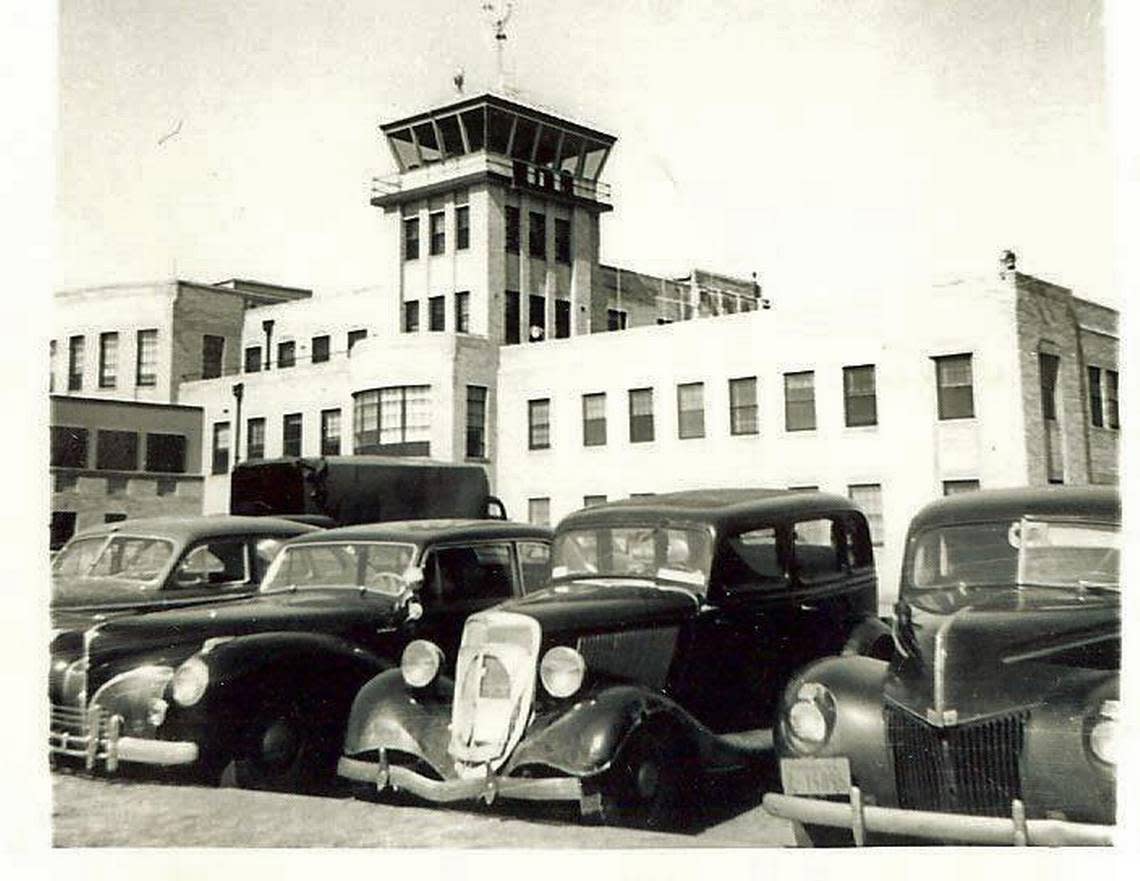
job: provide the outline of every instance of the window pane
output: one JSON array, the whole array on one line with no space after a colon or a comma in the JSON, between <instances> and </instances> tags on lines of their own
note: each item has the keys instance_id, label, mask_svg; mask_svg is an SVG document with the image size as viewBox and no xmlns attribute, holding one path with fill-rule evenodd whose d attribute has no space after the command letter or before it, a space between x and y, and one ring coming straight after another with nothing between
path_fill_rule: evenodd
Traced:
<instances>
[{"instance_id":1,"label":"window pane","mask_svg":"<svg viewBox=\"0 0 1140 881\"><path fill-rule=\"evenodd\" d=\"M509 253L519 253L520 249L521 228L520 223L520 212L518 207L509 205L505 207L505 250Z\"/></svg>"},{"instance_id":2,"label":"window pane","mask_svg":"<svg viewBox=\"0 0 1140 881\"><path fill-rule=\"evenodd\" d=\"M137 344L136 385L146 387L155 385L157 377L157 353L158 331L150 329L138 331L137 336Z\"/></svg>"},{"instance_id":3,"label":"window pane","mask_svg":"<svg viewBox=\"0 0 1140 881\"><path fill-rule=\"evenodd\" d=\"M439 161L442 157L434 127L429 121L412 127L420 148L420 153L425 163Z\"/></svg>"},{"instance_id":4,"label":"window pane","mask_svg":"<svg viewBox=\"0 0 1140 881\"><path fill-rule=\"evenodd\" d=\"M875 369L873 365L854 367L844 367L845 424L851 427L873 425L877 424L877 411Z\"/></svg>"},{"instance_id":5,"label":"window pane","mask_svg":"<svg viewBox=\"0 0 1140 881\"><path fill-rule=\"evenodd\" d=\"M82 389L85 351L85 339L81 336L72 336L69 341L68 391L77 391Z\"/></svg>"},{"instance_id":6,"label":"window pane","mask_svg":"<svg viewBox=\"0 0 1140 881\"><path fill-rule=\"evenodd\" d=\"M264 458L265 454L265 418L250 418L247 423L247 460L258 460Z\"/></svg>"},{"instance_id":7,"label":"window pane","mask_svg":"<svg viewBox=\"0 0 1140 881\"><path fill-rule=\"evenodd\" d=\"M1060 362L1059 356L1039 352L1038 359L1042 414L1043 419L1056 421L1057 417L1056 398L1056 388Z\"/></svg>"},{"instance_id":8,"label":"window pane","mask_svg":"<svg viewBox=\"0 0 1140 881\"><path fill-rule=\"evenodd\" d=\"M96 459L96 468L102 470L119 470L132 471L138 469L138 433L130 431L99 430L97 434Z\"/></svg>"},{"instance_id":9,"label":"window pane","mask_svg":"<svg viewBox=\"0 0 1140 881\"><path fill-rule=\"evenodd\" d=\"M678 404L678 421L679 437L683 439L704 437L703 383L699 383L679 384L677 388Z\"/></svg>"},{"instance_id":10,"label":"window pane","mask_svg":"<svg viewBox=\"0 0 1140 881\"><path fill-rule=\"evenodd\" d=\"M729 381L730 403L730 430L733 435L758 434L758 424L757 386L755 377L734 379Z\"/></svg>"},{"instance_id":11,"label":"window pane","mask_svg":"<svg viewBox=\"0 0 1140 881\"><path fill-rule=\"evenodd\" d=\"M418 218L413 217L411 218L405 218L403 222L404 238L404 260L410 260L417 259L419 255L419 229Z\"/></svg>"},{"instance_id":12,"label":"window pane","mask_svg":"<svg viewBox=\"0 0 1140 881\"><path fill-rule=\"evenodd\" d=\"M557 299L554 301L555 309L555 338L562 339L570 336L570 302L562 299Z\"/></svg>"},{"instance_id":13,"label":"window pane","mask_svg":"<svg viewBox=\"0 0 1140 881\"><path fill-rule=\"evenodd\" d=\"M808 430L814 430L816 426L814 395L814 371L785 374L785 413L786 431Z\"/></svg>"},{"instance_id":14,"label":"window pane","mask_svg":"<svg viewBox=\"0 0 1140 881\"><path fill-rule=\"evenodd\" d=\"M583 395L583 441L585 446L605 445L607 438L606 405L606 395L601 393Z\"/></svg>"},{"instance_id":15,"label":"window pane","mask_svg":"<svg viewBox=\"0 0 1140 881\"><path fill-rule=\"evenodd\" d=\"M340 455L341 439L341 409L322 410L321 417L321 456Z\"/></svg>"},{"instance_id":16,"label":"window pane","mask_svg":"<svg viewBox=\"0 0 1140 881\"><path fill-rule=\"evenodd\" d=\"M51 426L51 465L59 467L86 468L88 455L88 430L84 428L59 426Z\"/></svg>"},{"instance_id":17,"label":"window pane","mask_svg":"<svg viewBox=\"0 0 1140 881\"><path fill-rule=\"evenodd\" d=\"M1105 402L1107 427L1111 429L1119 429L1118 375L1117 371L1105 370L1106 381Z\"/></svg>"},{"instance_id":18,"label":"window pane","mask_svg":"<svg viewBox=\"0 0 1140 881\"><path fill-rule=\"evenodd\" d=\"M1101 385L1101 369L1090 365L1087 369L1090 404L1090 414L1091 424L1096 427L1104 427L1104 418Z\"/></svg>"},{"instance_id":19,"label":"window pane","mask_svg":"<svg viewBox=\"0 0 1140 881\"><path fill-rule=\"evenodd\" d=\"M440 255L444 253L446 241L445 228L445 214L441 211L429 213L430 246L430 253L433 255Z\"/></svg>"},{"instance_id":20,"label":"window pane","mask_svg":"<svg viewBox=\"0 0 1140 881\"><path fill-rule=\"evenodd\" d=\"M201 376L205 379L222 377L225 337L213 335L203 335L202 348L202 371Z\"/></svg>"},{"instance_id":21,"label":"window pane","mask_svg":"<svg viewBox=\"0 0 1140 881\"><path fill-rule=\"evenodd\" d=\"M184 473L186 469L186 439L184 435L156 433L147 433L146 438L146 459L145 470L150 472L171 473Z\"/></svg>"},{"instance_id":22,"label":"window pane","mask_svg":"<svg viewBox=\"0 0 1140 881\"><path fill-rule=\"evenodd\" d=\"M117 380L118 346L118 333L114 332L100 334L100 343L99 384L100 388L115 388Z\"/></svg>"},{"instance_id":23,"label":"window pane","mask_svg":"<svg viewBox=\"0 0 1140 881\"><path fill-rule=\"evenodd\" d=\"M532 210L529 214L529 256L546 259L546 215Z\"/></svg>"},{"instance_id":24,"label":"window pane","mask_svg":"<svg viewBox=\"0 0 1140 881\"><path fill-rule=\"evenodd\" d=\"M328 361L330 357L330 338L328 335L314 336L311 342L311 357L313 363L320 363Z\"/></svg>"},{"instance_id":25,"label":"window pane","mask_svg":"<svg viewBox=\"0 0 1140 881\"><path fill-rule=\"evenodd\" d=\"M463 250L469 248L470 240L470 215L468 206L456 207L456 250Z\"/></svg>"},{"instance_id":26,"label":"window pane","mask_svg":"<svg viewBox=\"0 0 1140 881\"><path fill-rule=\"evenodd\" d=\"M483 149L485 142L485 111L482 107L474 110L465 111L461 115L461 121L466 134L470 150L475 151Z\"/></svg>"},{"instance_id":27,"label":"window pane","mask_svg":"<svg viewBox=\"0 0 1140 881\"><path fill-rule=\"evenodd\" d=\"M536 590L548 583L550 576L550 546L543 542L520 542L517 546L523 584L523 592L528 593Z\"/></svg>"},{"instance_id":28,"label":"window pane","mask_svg":"<svg viewBox=\"0 0 1140 881\"><path fill-rule=\"evenodd\" d=\"M555 260L560 263L569 264L571 260L571 229L569 219L556 218L554 222L555 236Z\"/></svg>"},{"instance_id":29,"label":"window pane","mask_svg":"<svg viewBox=\"0 0 1140 881\"><path fill-rule=\"evenodd\" d=\"M411 300L404 303L403 327L404 332L409 333L419 332L419 300Z\"/></svg>"},{"instance_id":30,"label":"window pane","mask_svg":"<svg viewBox=\"0 0 1140 881\"><path fill-rule=\"evenodd\" d=\"M545 337L546 319L545 313L546 307L546 298L538 295L529 295L529 333L528 338L530 342L542 341Z\"/></svg>"},{"instance_id":31,"label":"window pane","mask_svg":"<svg viewBox=\"0 0 1140 881\"><path fill-rule=\"evenodd\" d=\"M445 299L442 295L429 298L429 331L436 332L442 332L445 328L445 314L446 308Z\"/></svg>"},{"instance_id":32,"label":"window pane","mask_svg":"<svg viewBox=\"0 0 1140 881\"><path fill-rule=\"evenodd\" d=\"M528 522L537 525L550 526L550 498L534 498L528 499Z\"/></svg>"},{"instance_id":33,"label":"window pane","mask_svg":"<svg viewBox=\"0 0 1140 881\"><path fill-rule=\"evenodd\" d=\"M518 291L506 291L504 305L504 344L516 344L520 343L520 296Z\"/></svg>"},{"instance_id":34,"label":"window pane","mask_svg":"<svg viewBox=\"0 0 1140 881\"><path fill-rule=\"evenodd\" d=\"M648 442L654 440L652 389L638 389L629 391L629 429L631 442Z\"/></svg>"},{"instance_id":35,"label":"window pane","mask_svg":"<svg viewBox=\"0 0 1140 881\"><path fill-rule=\"evenodd\" d=\"M296 345L294 341L286 341L278 344L277 361L278 368L289 368L295 366L295 361Z\"/></svg>"},{"instance_id":36,"label":"window pane","mask_svg":"<svg viewBox=\"0 0 1140 881\"><path fill-rule=\"evenodd\" d=\"M455 294L455 307L456 311L455 320L455 329L457 333L468 333L470 330L470 292L462 291Z\"/></svg>"},{"instance_id":37,"label":"window pane","mask_svg":"<svg viewBox=\"0 0 1140 881\"><path fill-rule=\"evenodd\" d=\"M252 346L246 348L244 354L244 371L248 373L259 372L262 367L262 351L260 346Z\"/></svg>"},{"instance_id":38,"label":"window pane","mask_svg":"<svg viewBox=\"0 0 1140 881\"><path fill-rule=\"evenodd\" d=\"M974 414L972 379L972 355L967 354L935 358L938 396L939 419L972 418Z\"/></svg>"},{"instance_id":39,"label":"window pane","mask_svg":"<svg viewBox=\"0 0 1140 881\"><path fill-rule=\"evenodd\" d=\"M837 531L831 519L815 519L798 522L794 525L793 538L795 566L799 577L806 580L838 573L842 570L842 563L837 542Z\"/></svg>"},{"instance_id":40,"label":"window pane","mask_svg":"<svg viewBox=\"0 0 1140 881\"><path fill-rule=\"evenodd\" d=\"M212 473L217 474L228 473L229 465L230 428L229 422L215 424L213 430L212 461Z\"/></svg>"},{"instance_id":41,"label":"window pane","mask_svg":"<svg viewBox=\"0 0 1140 881\"><path fill-rule=\"evenodd\" d=\"M294 413L283 416L283 456L302 456L302 414Z\"/></svg>"},{"instance_id":42,"label":"window pane","mask_svg":"<svg viewBox=\"0 0 1140 881\"><path fill-rule=\"evenodd\" d=\"M781 557L776 529L772 527L764 527L742 533L727 540L727 551L722 562L722 576L730 583L744 587L752 586L761 587L784 583L785 577L784 564Z\"/></svg>"},{"instance_id":43,"label":"window pane","mask_svg":"<svg viewBox=\"0 0 1140 881\"><path fill-rule=\"evenodd\" d=\"M486 411L487 391L485 387L468 385L467 390L466 457L484 459L486 455Z\"/></svg>"},{"instance_id":44,"label":"window pane","mask_svg":"<svg viewBox=\"0 0 1140 881\"><path fill-rule=\"evenodd\" d=\"M438 118L436 122L443 140L443 147L446 153L452 157L464 154L463 142L460 133L458 118L453 115Z\"/></svg>"},{"instance_id":45,"label":"window pane","mask_svg":"<svg viewBox=\"0 0 1140 881\"><path fill-rule=\"evenodd\" d=\"M528 401L528 445L530 449L545 449L550 447L550 402L548 398Z\"/></svg>"}]
</instances>

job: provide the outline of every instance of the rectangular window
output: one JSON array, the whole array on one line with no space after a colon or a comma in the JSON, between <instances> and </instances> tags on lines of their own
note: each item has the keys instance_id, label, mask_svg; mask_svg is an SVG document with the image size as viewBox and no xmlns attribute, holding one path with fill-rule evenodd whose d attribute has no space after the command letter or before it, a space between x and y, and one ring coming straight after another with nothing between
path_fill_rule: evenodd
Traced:
<instances>
[{"instance_id":1,"label":"rectangular window","mask_svg":"<svg viewBox=\"0 0 1140 881\"><path fill-rule=\"evenodd\" d=\"M381 454L415 456L430 456L431 410L430 385L386 387L359 392L354 395L354 450L356 454Z\"/></svg>"},{"instance_id":2,"label":"rectangular window","mask_svg":"<svg viewBox=\"0 0 1140 881\"><path fill-rule=\"evenodd\" d=\"M848 497L861 508L866 517L868 523L872 544L880 547L883 543L883 511L882 492L880 484L858 484L848 486Z\"/></svg>"},{"instance_id":3,"label":"rectangular window","mask_svg":"<svg viewBox=\"0 0 1140 881\"><path fill-rule=\"evenodd\" d=\"M277 344L277 364L278 368L290 368L295 366L296 358L296 346L295 341L284 341Z\"/></svg>"},{"instance_id":4,"label":"rectangular window","mask_svg":"<svg viewBox=\"0 0 1140 881\"><path fill-rule=\"evenodd\" d=\"M677 390L678 424L678 435L680 439L703 438L705 433L704 426L703 383L697 383L678 384Z\"/></svg>"},{"instance_id":5,"label":"rectangular window","mask_svg":"<svg viewBox=\"0 0 1140 881\"><path fill-rule=\"evenodd\" d=\"M583 445L588 446L598 446L605 445L607 441L606 393L594 393L582 395L583 429Z\"/></svg>"},{"instance_id":6,"label":"rectangular window","mask_svg":"<svg viewBox=\"0 0 1140 881\"><path fill-rule=\"evenodd\" d=\"M1090 412L1091 424L1096 427L1104 427L1104 412L1102 394L1102 372L1100 368L1092 366L1087 367L1090 404Z\"/></svg>"},{"instance_id":7,"label":"rectangular window","mask_svg":"<svg viewBox=\"0 0 1140 881\"><path fill-rule=\"evenodd\" d=\"M455 329L457 333L470 333L470 294L466 291L460 291L455 294Z\"/></svg>"},{"instance_id":8,"label":"rectangular window","mask_svg":"<svg viewBox=\"0 0 1140 881\"><path fill-rule=\"evenodd\" d=\"M57 467L88 468L88 430L84 428L61 426L51 426L51 454L50 465Z\"/></svg>"},{"instance_id":9,"label":"rectangular window","mask_svg":"<svg viewBox=\"0 0 1140 881\"><path fill-rule=\"evenodd\" d=\"M403 331L406 333L414 333L419 331L420 319L419 300L408 300L403 305Z\"/></svg>"},{"instance_id":10,"label":"rectangular window","mask_svg":"<svg viewBox=\"0 0 1140 881\"><path fill-rule=\"evenodd\" d=\"M876 373L874 365L843 367L845 414L845 420L848 427L877 425Z\"/></svg>"},{"instance_id":11,"label":"rectangular window","mask_svg":"<svg viewBox=\"0 0 1140 881\"><path fill-rule=\"evenodd\" d=\"M546 298L538 295L529 295L529 329L528 338L531 343L541 341L545 338L546 322Z\"/></svg>"},{"instance_id":12,"label":"rectangular window","mask_svg":"<svg viewBox=\"0 0 1140 881\"><path fill-rule=\"evenodd\" d=\"M145 470L149 472L164 473L186 473L186 451L187 443L185 435L161 433L146 433L145 460Z\"/></svg>"},{"instance_id":13,"label":"rectangular window","mask_svg":"<svg viewBox=\"0 0 1140 881\"><path fill-rule=\"evenodd\" d=\"M550 499L546 497L528 499L528 522L535 525L546 526L550 526Z\"/></svg>"},{"instance_id":14,"label":"rectangular window","mask_svg":"<svg viewBox=\"0 0 1140 881\"><path fill-rule=\"evenodd\" d=\"M212 461L212 474L226 474L229 470L230 432L230 422L222 422L213 424Z\"/></svg>"},{"instance_id":15,"label":"rectangular window","mask_svg":"<svg viewBox=\"0 0 1140 881\"><path fill-rule=\"evenodd\" d=\"M466 403L466 454L467 458L482 459L486 458L486 418L487 388L480 386L468 385Z\"/></svg>"},{"instance_id":16,"label":"rectangular window","mask_svg":"<svg viewBox=\"0 0 1140 881\"><path fill-rule=\"evenodd\" d=\"M560 263L567 264L571 263L571 228L569 219L556 218L554 222L555 244L555 260Z\"/></svg>"},{"instance_id":17,"label":"rectangular window","mask_svg":"<svg viewBox=\"0 0 1140 881\"><path fill-rule=\"evenodd\" d=\"M100 430L97 432L96 449L96 469L101 470L134 471L139 468L138 445L139 438L136 431Z\"/></svg>"},{"instance_id":18,"label":"rectangular window","mask_svg":"<svg viewBox=\"0 0 1140 881\"><path fill-rule=\"evenodd\" d=\"M950 496L980 489L980 482L976 479L962 479L960 480L947 480L942 482L943 496Z\"/></svg>"},{"instance_id":19,"label":"rectangular window","mask_svg":"<svg viewBox=\"0 0 1140 881\"><path fill-rule=\"evenodd\" d=\"M99 387L104 389L115 388L117 381L118 342L119 336L117 332L108 332L100 334L99 345Z\"/></svg>"},{"instance_id":20,"label":"rectangular window","mask_svg":"<svg viewBox=\"0 0 1140 881\"><path fill-rule=\"evenodd\" d=\"M758 419L757 382L756 377L745 377L729 380L730 418L730 431L732 435L749 435L758 433Z\"/></svg>"},{"instance_id":21,"label":"rectangular window","mask_svg":"<svg viewBox=\"0 0 1140 881\"><path fill-rule=\"evenodd\" d=\"M53 511L51 516L50 539L50 547L54 550L63 546L74 534L76 530L77 512L71 511Z\"/></svg>"},{"instance_id":22,"label":"rectangular window","mask_svg":"<svg viewBox=\"0 0 1140 881\"><path fill-rule=\"evenodd\" d=\"M429 213L429 229L430 241L429 246L431 255L436 256L444 254L446 245L445 226L445 215L443 211Z\"/></svg>"},{"instance_id":23,"label":"rectangular window","mask_svg":"<svg viewBox=\"0 0 1140 881\"><path fill-rule=\"evenodd\" d=\"M251 346L244 349L244 372L249 373L259 372L262 368L262 350L260 346Z\"/></svg>"},{"instance_id":24,"label":"rectangular window","mask_svg":"<svg viewBox=\"0 0 1140 881\"><path fill-rule=\"evenodd\" d=\"M247 460L252 461L263 459L265 455L266 421L260 417L247 419L247 435L246 439L247 447L246 456Z\"/></svg>"},{"instance_id":25,"label":"rectangular window","mask_svg":"<svg viewBox=\"0 0 1140 881\"><path fill-rule=\"evenodd\" d=\"M628 320L628 313L624 310L609 308L607 311L607 330L610 331L622 330L626 329Z\"/></svg>"},{"instance_id":26,"label":"rectangular window","mask_svg":"<svg viewBox=\"0 0 1140 881\"><path fill-rule=\"evenodd\" d=\"M157 379L158 349L158 331L154 329L138 330L136 340L137 344L136 355L136 385L140 387L152 387L156 385Z\"/></svg>"},{"instance_id":27,"label":"rectangular window","mask_svg":"<svg viewBox=\"0 0 1140 881\"><path fill-rule=\"evenodd\" d=\"M354 346L360 341L367 338L368 332L366 329L358 329L347 332L347 351L351 352Z\"/></svg>"},{"instance_id":28,"label":"rectangular window","mask_svg":"<svg viewBox=\"0 0 1140 881\"><path fill-rule=\"evenodd\" d=\"M784 375L785 395L785 426L787 431L815 430L816 424L814 386L814 371L804 371L802 372L788 373Z\"/></svg>"},{"instance_id":29,"label":"rectangular window","mask_svg":"<svg viewBox=\"0 0 1140 881\"><path fill-rule=\"evenodd\" d=\"M938 409L938 419L943 420L963 418L972 418L974 414L974 406L972 380L972 355L968 354L934 357L936 370Z\"/></svg>"},{"instance_id":30,"label":"rectangular window","mask_svg":"<svg viewBox=\"0 0 1140 881\"><path fill-rule=\"evenodd\" d=\"M321 410L321 447L320 451L322 456L336 456L341 454L341 412L339 408Z\"/></svg>"},{"instance_id":31,"label":"rectangular window","mask_svg":"<svg viewBox=\"0 0 1140 881\"><path fill-rule=\"evenodd\" d=\"M504 309L504 343L508 345L520 343L520 295L518 291L507 290L505 294Z\"/></svg>"},{"instance_id":32,"label":"rectangular window","mask_svg":"<svg viewBox=\"0 0 1140 881\"><path fill-rule=\"evenodd\" d=\"M518 207L507 205L505 208L505 248L506 252L516 254L520 253L520 240L521 236L520 229L520 212Z\"/></svg>"},{"instance_id":33,"label":"rectangular window","mask_svg":"<svg viewBox=\"0 0 1140 881\"><path fill-rule=\"evenodd\" d=\"M311 359L312 363L321 363L329 361L330 357L330 335L320 335L312 337L311 342Z\"/></svg>"},{"instance_id":34,"label":"rectangular window","mask_svg":"<svg viewBox=\"0 0 1140 881\"><path fill-rule=\"evenodd\" d=\"M654 441L653 396L653 390L649 388L629 390L629 440L633 443Z\"/></svg>"},{"instance_id":35,"label":"rectangular window","mask_svg":"<svg viewBox=\"0 0 1140 881\"><path fill-rule=\"evenodd\" d=\"M585 495L583 498L583 507L587 508L604 504L607 502L607 496L604 494L598 494L596 495Z\"/></svg>"},{"instance_id":36,"label":"rectangular window","mask_svg":"<svg viewBox=\"0 0 1140 881\"><path fill-rule=\"evenodd\" d=\"M550 445L550 399L537 399L528 401L528 448L532 450L541 449L548 449Z\"/></svg>"},{"instance_id":37,"label":"rectangular window","mask_svg":"<svg viewBox=\"0 0 1140 881\"><path fill-rule=\"evenodd\" d=\"M404 259L408 261L418 259L419 255L419 224L417 216L403 219Z\"/></svg>"},{"instance_id":38,"label":"rectangular window","mask_svg":"<svg viewBox=\"0 0 1140 881\"><path fill-rule=\"evenodd\" d=\"M283 440L282 455L287 456L293 456L298 457L302 455L302 414L297 413L283 415Z\"/></svg>"},{"instance_id":39,"label":"rectangular window","mask_svg":"<svg viewBox=\"0 0 1140 881\"><path fill-rule=\"evenodd\" d=\"M571 306L570 301L561 299L555 299L555 338L561 339L570 337L570 328Z\"/></svg>"},{"instance_id":40,"label":"rectangular window","mask_svg":"<svg viewBox=\"0 0 1140 881\"><path fill-rule=\"evenodd\" d=\"M1105 394L1105 409L1106 423L1108 428L1116 430L1120 429L1119 415L1118 384L1119 386L1118 371L1105 370L1106 385Z\"/></svg>"},{"instance_id":41,"label":"rectangular window","mask_svg":"<svg viewBox=\"0 0 1140 881\"><path fill-rule=\"evenodd\" d=\"M840 555L838 539L841 532L836 522L829 517L795 522L793 529L793 550L796 573L802 581L810 581L832 577L842 571L844 563Z\"/></svg>"},{"instance_id":42,"label":"rectangular window","mask_svg":"<svg viewBox=\"0 0 1140 881\"><path fill-rule=\"evenodd\" d=\"M221 336L205 334L202 339L202 363L201 378L206 379L222 377L225 338Z\"/></svg>"},{"instance_id":43,"label":"rectangular window","mask_svg":"<svg viewBox=\"0 0 1140 881\"><path fill-rule=\"evenodd\" d=\"M469 207L465 206L455 208L456 234L456 250L464 250L469 248L470 238L470 220Z\"/></svg>"},{"instance_id":44,"label":"rectangular window","mask_svg":"<svg viewBox=\"0 0 1140 881\"><path fill-rule=\"evenodd\" d=\"M1058 356L1045 353L1038 353L1042 413L1043 419L1049 421L1056 421L1057 417L1056 396L1056 387L1059 370L1060 360Z\"/></svg>"},{"instance_id":45,"label":"rectangular window","mask_svg":"<svg viewBox=\"0 0 1140 881\"><path fill-rule=\"evenodd\" d=\"M82 390L83 382L83 369L85 353L85 338L81 336L73 336L69 338L68 391L77 391Z\"/></svg>"},{"instance_id":46,"label":"rectangular window","mask_svg":"<svg viewBox=\"0 0 1140 881\"><path fill-rule=\"evenodd\" d=\"M446 309L445 298L442 296L434 296L429 298L429 331L434 332L441 332L445 330L445 315Z\"/></svg>"},{"instance_id":47,"label":"rectangular window","mask_svg":"<svg viewBox=\"0 0 1140 881\"><path fill-rule=\"evenodd\" d=\"M546 259L546 218L544 213L530 211L529 216L529 233L528 240L530 257Z\"/></svg>"}]
</instances>

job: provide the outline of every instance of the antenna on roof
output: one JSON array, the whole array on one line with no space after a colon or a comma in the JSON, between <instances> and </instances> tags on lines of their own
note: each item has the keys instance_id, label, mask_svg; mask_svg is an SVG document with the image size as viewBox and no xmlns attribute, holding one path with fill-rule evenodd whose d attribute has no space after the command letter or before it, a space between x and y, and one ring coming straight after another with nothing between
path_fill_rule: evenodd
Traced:
<instances>
[{"instance_id":1,"label":"antenna on roof","mask_svg":"<svg viewBox=\"0 0 1140 881\"><path fill-rule=\"evenodd\" d=\"M501 91L505 89L504 54L504 45L507 38L505 27L510 18L513 11L513 2L507 0L502 5L485 0L481 8L483 12L487 14L488 20L492 27L495 41L498 82L497 88Z\"/></svg>"}]
</instances>

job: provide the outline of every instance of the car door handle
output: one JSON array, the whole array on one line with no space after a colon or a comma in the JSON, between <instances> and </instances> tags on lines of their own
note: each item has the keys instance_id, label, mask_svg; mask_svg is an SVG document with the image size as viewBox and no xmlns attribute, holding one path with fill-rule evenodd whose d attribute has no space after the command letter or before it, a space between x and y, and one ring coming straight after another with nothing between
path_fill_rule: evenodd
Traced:
<instances>
[{"instance_id":1,"label":"car door handle","mask_svg":"<svg viewBox=\"0 0 1140 881\"><path fill-rule=\"evenodd\" d=\"M801 611L812 612L819 611L819 606L811 603L801 602L799 606Z\"/></svg>"}]
</instances>

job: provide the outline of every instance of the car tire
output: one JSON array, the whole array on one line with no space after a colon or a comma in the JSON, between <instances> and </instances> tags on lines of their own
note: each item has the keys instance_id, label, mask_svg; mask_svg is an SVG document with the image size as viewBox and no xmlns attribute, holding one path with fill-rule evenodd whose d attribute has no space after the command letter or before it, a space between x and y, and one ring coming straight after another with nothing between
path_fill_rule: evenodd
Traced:
<instances>
[{"instance_id":1,"label":"car tire","mask_svg":"<svg viewBox=\"0 0 1140 881\"><path fill-rule=\"evenodd\" d=\"M311 717L296 707L278 707L255 720L247 732L244 749L234 762L234 782L241 788L274 791L312 791L331 784L337 743L326 728L313 724Z\"/></svg>"},{"instance_id":2,"label":"car tire","mask_svg":"<svg viewBox=\"0 0 1140 881\"><path fill-rule=\"evenodd\" d=\"M676 829L684 826L686 819L685 787L688 765L686 752L676 738L662 731L640 729L632 734L607 771L597 780L597 791L600 801L599 819L606 824L656 830Z\"/></svg>"}]
</instances>

